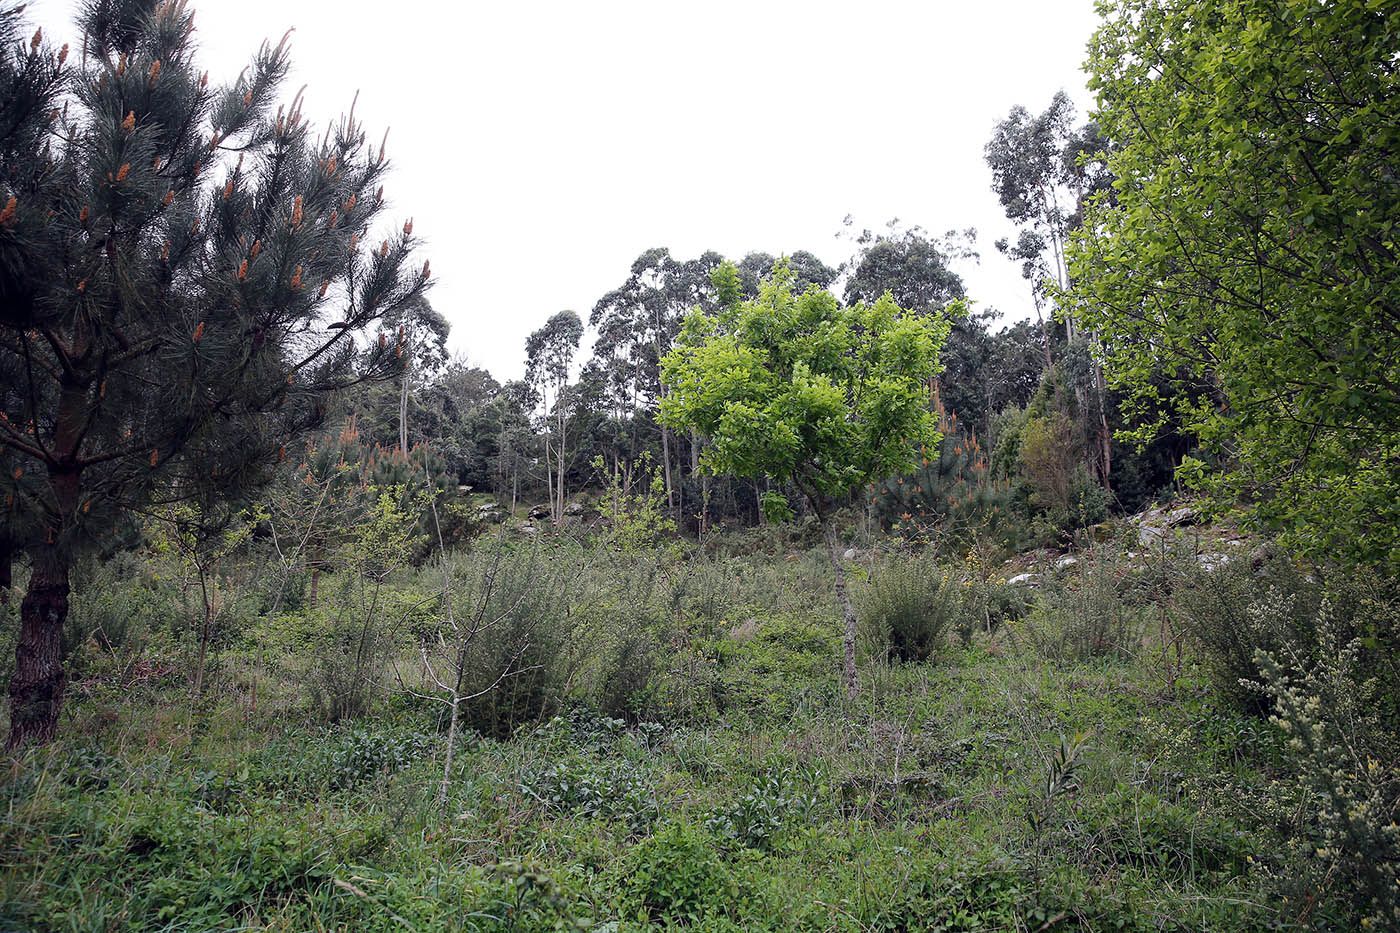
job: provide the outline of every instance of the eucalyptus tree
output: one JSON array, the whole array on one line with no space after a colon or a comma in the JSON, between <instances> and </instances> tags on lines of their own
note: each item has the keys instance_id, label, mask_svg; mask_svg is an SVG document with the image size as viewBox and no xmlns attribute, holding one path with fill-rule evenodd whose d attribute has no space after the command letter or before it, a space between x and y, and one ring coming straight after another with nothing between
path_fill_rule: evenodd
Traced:
<instances>
[{"instance_id":1,"label":"eucalyptus tree","mask_svg":"<svg viewBox=\"0 0 1400 933\"><path fill-rule=\"evenodd\" d=\"M678 260L664 247L645 250L633 264L627 281L602 297L591 311L589 322L596 330L595 356L607 364L619 410L636 428L648 420L638 415L654 414L666 390L660 376L660 361L670 349L685 316L693 307L713 308L714 297L709 275L724 259L711 250L692 260ZM658 423L663 475L669 507L680 511L677 444L668 426ZM640 446L634 441L634 455Z\"/></svg>"},{"instance_id":2,"label":"eucalyptus tree","mask_svg":"<svg viewBox=\"0 0 1400 933\"><path fill-rule=\"evenodd\" d=\"M305 120L301 94L279 107L275 103L289 64L286 40L260 48L248 68L226 86L212 85L195 63L193 14L182 1L106 0L85 6L79 20L81 54L26 31L18 6L0 8L0 415L0 444L7 452L6 526L30 530L23 543L31 565L10 685L12 746L53 737L66 684L59 646L68 611L70 570L81 553L104 546L133 514L173 500L228 500L267 479L290 439L323 421L335 391L399 373L402 346L373 327L417 301L428 284L428 265L409 268L414 242L408 224L371 246L365 241L381 210L386 161L352 113L317 135Z\"/></svg>"},{"instance_id":3,"label":"eucalyptus tree","mask_svg":"<svg viewBox=\"0 0 1400 933\"><path fill-rule=\"evenodd\" d=\"M566 310L553 315L545 324L530 335L526 344L527 378L538 394L547 433L545 454L547 483L550 491L551 515L555 524L562 521L566 502L567 428L572 400L570 390L570 373L584 330L582 321L574 311Z\"/></svg>"},{"instance_id":4,"label":"eucalyptus tree","mask_svg":"<svg viewBox=\"0 0 1400 933\"><path fill-rule=\"evenodd\" d=\"M1087 393L1093 394L1092 403L1081 406L1093 415L1093 454L1100 483L1108 490L1113 461L1112 434L1109 422L1109 403L1096 337L1078 334L1074 307L1051 308L1055 297L1071 285L1065 250L1070 232L1082 223L1087 203L1112 188L1112 175L1104 159L1110 143L1093 120L1076 126L1077 115L1071 99L1062 91L1055 93L1047 109L1036 115L1018 105L996 127L983 152L993 178L993 186L1007 217L1021 229L1014 244L1007 239L998 240L995 247L1008 258L1021 263L1023 275L1030 280L1038 315L1048 310L1058 311L1069 344L1087 336L1089 347L1088 387L1081 384L1076 390L1082 402ZM1051 322L1043 318L1046 367L1053 365Z\"/></svg>"}]
</instances>

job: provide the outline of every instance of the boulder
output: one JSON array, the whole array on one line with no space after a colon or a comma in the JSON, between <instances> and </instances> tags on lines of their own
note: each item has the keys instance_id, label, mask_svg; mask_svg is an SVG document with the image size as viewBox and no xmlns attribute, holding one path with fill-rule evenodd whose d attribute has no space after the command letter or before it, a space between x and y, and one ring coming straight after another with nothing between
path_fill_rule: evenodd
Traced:
<instances>
[{"instance_id":1,"label":"boulder","mask_svg":"<svg viewBox=\"0 0 1400 933\"><path fill-rule=\"evenodd\" d=\"M572 517L582 516L585 511L584 506L577 502L570 502L565 506L564 515Z\"/></svg>"},{"instance_id":2,"label":"boulder","mask_svg":"<svg viewBox=\"0 0 1400 933\"><path fill-rule=\"evenodd\" d=\"M1065 555L1057 560L1054 565L1057 570L1064 570L1074 566L1079 563L1079 559L1071 555Z\"/></svg>"},{"instance_id":3,"label":"boulder","mask_svg":"<svg viewBox=\"0 0 1400 933\"><path fill-rule=\"evenodd\" d=\"M1013 576L1007 580L1008 585L1034 587L1039 585L1040 579L1038 574L1026 572Z\"/></svg>"},{"instance_id":4,"label":"boulder","mask_svg":"<svg viewBox=\"0 0 1400 933\"><path fill-rule=\"evenodd\" d=\"M1199 519L1199 514L1196 509L1189 507L1181 507L1165 513L1165 525L1170 528L1183 527L1196 524Z\"/></svg>"},{"instance_id":5,"label":"boulder","mask_svg":"<svg viewBox=\"0 0 1400 933\"><path fill-rule=\"evenodd\" d=\"M1212 573L1230 563L1232 559L1230 555L1217 552L1206 552L1198 555L1197 559L1200 566L1206 573Z\"/></svg>"},{"instance_id":6,"label":"boulder","mask_svg":"<svg viewBox=\"0 0 1400 933\"><path fill-rule=\"evenodd\" d=\"M549 505L536 505L530 509L527 514L529 519L537 521L550 518L552 513Z\"/></svg>"}]
</instances>

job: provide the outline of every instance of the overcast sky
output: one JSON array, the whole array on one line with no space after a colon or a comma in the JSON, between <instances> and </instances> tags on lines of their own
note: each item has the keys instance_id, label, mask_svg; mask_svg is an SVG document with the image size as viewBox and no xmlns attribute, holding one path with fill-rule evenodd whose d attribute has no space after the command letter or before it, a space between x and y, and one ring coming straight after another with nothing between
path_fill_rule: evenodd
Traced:
<instances>
[{"instance_id":1,"label":"overcast sky","mask_svg":"<svg viewBox=\"0 0 1400 933\"><path fill-rule=\"evenodd\" d=\"M389 126L391 214L413 218L436 279L432 302L452 322L451 348L505 379L522 374L524 337L555 311L571 307L585 317L598 297L624 280L634 257L655 245L686 258L712 248L736 259L753 249L778 254L807 248L834 266L851 254L851 244L835 237L846 214L872 229L895 217L935 233L972 226L978 229L981 265L960 267L973 298L1013 319L1033 314L1027 284L991 244L1011 231L993 194L981 151L993 127L1015 103L1042 110L1060 87L1087 105L1081 62L1094 21L1092 0L983 0L979 2L667 2L435 3L407 0L375 5L370 17L357 4L322 0L192 0L203 61L213 81L232 79L261 41L295 27L288 96L307 84L305 114L321 126L344 110L359 90L358 112L374 140ZM70 0L35 0L29 10L58 41L72 40Z\"/></svg>"}]
</instances>

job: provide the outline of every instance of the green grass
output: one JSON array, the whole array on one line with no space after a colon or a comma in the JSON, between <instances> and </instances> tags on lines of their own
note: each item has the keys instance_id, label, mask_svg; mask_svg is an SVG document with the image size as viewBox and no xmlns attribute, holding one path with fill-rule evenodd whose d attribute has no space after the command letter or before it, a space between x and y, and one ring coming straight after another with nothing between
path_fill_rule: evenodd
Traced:
<instances>
[{"instance_id":1,"label":"green grass","mask_svg":"<svg viewBox=\"0 0 1400 933\"><path fill-rule=\"evenodd\" d=\"M14 763L0 785L0 930L499 930L688 928L710 930L1249 930L1288 925L1301 909L1278 898L1278 877L1287 871L1274 822L1280 793L1268 776L1278 753L1271 732L1222 708L1190 670L1171 689L1153 647L1082 661L1045 659L1026 634L1046 619L1016 621L918 666L865 661L861 697L847 701L838 680L838 623L813 555L730 566L736 580L723 609L672 608L663 667L699 657L706 702L654 708L636 723L603 717L575 697L549 722L522 727L507 741L462 738L445 806L434 802L442 766L443 722L435 705L388 691L370 718L334 726L315 724L283 667L246 648L226 651L217 694L192 707L183 679L171 675L127 687L114 668L97 666L74 693L60 743ZM1063 737L1087 734L1069 792L1047 795L1046 774Z\"/></svg>"}]
</instances>

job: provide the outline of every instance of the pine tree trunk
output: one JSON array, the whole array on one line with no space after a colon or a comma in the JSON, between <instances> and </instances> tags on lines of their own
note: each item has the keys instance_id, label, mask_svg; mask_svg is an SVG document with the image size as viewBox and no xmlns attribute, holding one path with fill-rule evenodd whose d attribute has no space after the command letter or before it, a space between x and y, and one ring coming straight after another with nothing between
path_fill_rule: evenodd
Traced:
<instances>
[{"instance_id":1,"label":"pine tree trunk","mask_svg":"<svg viewBox=\"0 0 1400 933\"><path fill-rule=\"evenodd\" d=\"M8 541L0 541L0 606L8 605L13 584L13 565L15 552L13 547Z\"/></svg>"},{"instance_id":2,"label":"pine tree trunk","mask_svg":"<svg viewBox=\"0 0 1400 933\"><path fill-rule=\"evenodd\" d=\"M208 648L212 633L215 610L214 598L211 592L206 572L201 569L200 574L201 595L203 610L203 618L201 626L197 660L195 665L193 683L193 693L196 698L202 697Z\"/></svg>"},{"instance_id":3,"label":"pine tree trunk","mask_svg":"<svg viewBox=\"0 0 1400 933\"><path fill-rule=\"evenodd\" d=\"M69 610L69 565L55 546L47 545L32 550L32 573L21 607L20 628L16 645L15 665L9 686L11 726L6 748L13 749L29 743L46 744L54 738L66 682L61 655L62 628Z\"/></svg>"},{"instance_id":4,"label":"pine tree trunk","mask_svg":"<svg viewBox=\"0 0 1400 933\"><path fill-rule=\"evenodd\" d=\"M408 451L408 406L410 394L410 365L405 365L402 377L399 418L399 428L400 448L406 455Z\"/></svg>"},{"instance_id":5,"label":"pine tree trunk","mask_svg":"<svg viewBox=\"0 0 1400 933\"><path fill-rule=\"evenodd\" d=\"M843 614L844 626L843 646L844 650L844 670L848 696L855 698L859 692L859 686L856 659L857 618L849 596L842 557L839 553L835 527L828 522L824 522L824 530L830 562L833 570L835 589Z\"/></svg>"}]
</instances>

